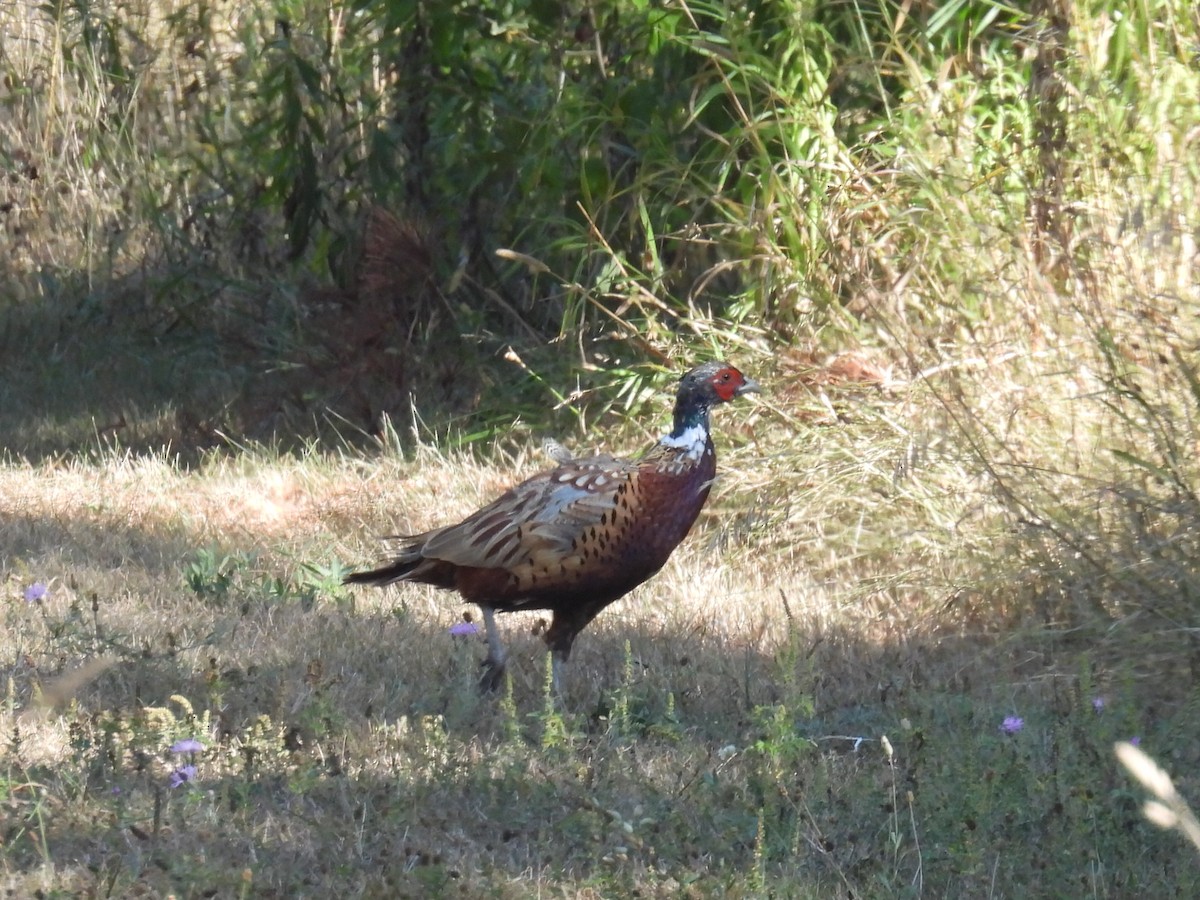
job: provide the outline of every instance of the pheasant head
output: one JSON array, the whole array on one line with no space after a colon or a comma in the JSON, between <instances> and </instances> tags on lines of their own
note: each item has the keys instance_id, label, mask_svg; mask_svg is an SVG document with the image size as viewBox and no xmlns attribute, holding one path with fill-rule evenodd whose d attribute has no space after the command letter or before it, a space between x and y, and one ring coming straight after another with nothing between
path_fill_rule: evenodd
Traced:
<instances>
[{"instance_id":1,"label":"pheasant head","mask_svg":"<svg viewBox=\"0 0 1200 900\"><path fill-rule=\"evenodd\" d=\"M742 374L736 367L722 361L712 361L696 366L682 377L676 396L672 431L659 442L668 447L680 448L699 454L707 443L710 427L710 411L714 405L731 401L748 393L760 393L761 389L758 383Z\"/></svg>"}]
</instances>

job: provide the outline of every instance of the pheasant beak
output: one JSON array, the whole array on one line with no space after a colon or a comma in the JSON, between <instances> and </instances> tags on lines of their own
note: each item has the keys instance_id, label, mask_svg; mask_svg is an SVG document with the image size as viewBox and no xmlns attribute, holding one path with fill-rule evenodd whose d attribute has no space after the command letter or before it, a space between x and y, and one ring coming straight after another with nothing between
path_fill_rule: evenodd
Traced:
<instances>
[{"instance_id":1,"label":"pheasant beak","mask_svg":"<svg viewBox=\"0 0 1200 900\"><path fill-rule=\"evenodd\" d=\"M750 393L762 394L762 390L760 384L754 380L746 377L744 381L734 392L734 397L738 397Z\"/></svg>"}]
</instances>

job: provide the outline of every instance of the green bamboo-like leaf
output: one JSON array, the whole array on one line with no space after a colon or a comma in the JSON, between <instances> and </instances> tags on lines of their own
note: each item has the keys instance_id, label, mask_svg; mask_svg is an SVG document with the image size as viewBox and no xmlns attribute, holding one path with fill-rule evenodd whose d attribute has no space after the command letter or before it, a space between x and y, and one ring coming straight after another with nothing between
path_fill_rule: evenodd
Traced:
<instances>
[{"instance_id":1,"label":"green bamboo-like leaf","mask_svg":"<svg viewBox=\"0 0 1200 900\"><path fill-rule=\"evenodd\" d=\"M1123 450L1110 448L1111 452L1115 458L1148 472L1164 483L1174 483L1176 479L1169 471L1156 464Z\"/></svg>"}]
</instances>

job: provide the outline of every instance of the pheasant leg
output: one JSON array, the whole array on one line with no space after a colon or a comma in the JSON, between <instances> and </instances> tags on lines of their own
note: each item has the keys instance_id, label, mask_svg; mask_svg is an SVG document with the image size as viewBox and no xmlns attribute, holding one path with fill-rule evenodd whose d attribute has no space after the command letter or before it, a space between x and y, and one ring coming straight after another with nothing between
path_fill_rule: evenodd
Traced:
<instances>
[{"instance_id":1,"label":"pheasant leg","mask_svg":"<svg viewBox=\"0 0 1200 900\"><path fill-rule=\"evenodd\" d=\"M480 690L486 693L497 690L503 682L506 662L506 654L500 638L495 619L495 611L488 607L482 607L488 646L488 654L481 665Z\"/></svg>"}]
</instances>

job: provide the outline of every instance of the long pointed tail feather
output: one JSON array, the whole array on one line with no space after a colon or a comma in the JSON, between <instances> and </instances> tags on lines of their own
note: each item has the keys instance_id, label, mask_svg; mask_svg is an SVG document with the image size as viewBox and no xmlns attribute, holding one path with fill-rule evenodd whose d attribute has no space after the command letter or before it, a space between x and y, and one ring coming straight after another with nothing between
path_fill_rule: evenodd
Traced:
<instances>
[{"instance_id":1,"label":"long pointed tail feather","mask_svg":"<svg viewBox=\"0 0 1200 900\"><path fill-rule=\"evenodd\" d=\"M376 569L350 573L344 577L343 584L362 584L376 586L385 586L404 579L410 573L418 561L406 560L398 560Z\"/></svg>"}]
</instances>

